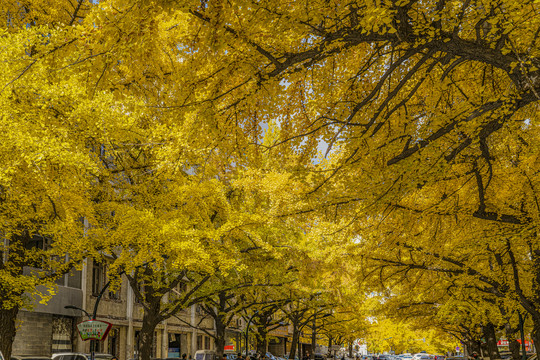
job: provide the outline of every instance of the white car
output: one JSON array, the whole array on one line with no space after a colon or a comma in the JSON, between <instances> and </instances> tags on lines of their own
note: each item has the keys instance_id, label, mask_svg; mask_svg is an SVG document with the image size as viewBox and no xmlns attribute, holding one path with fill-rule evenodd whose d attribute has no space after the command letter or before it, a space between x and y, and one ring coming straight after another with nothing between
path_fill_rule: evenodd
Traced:
<instances>
[{"instance_id":1,"label":"white car","mask_svg":"<svg viewBox=\"0 0 540 360\"><path fill-rule=\"evenodd\" d=\"M418 353L413 355L412 360L433 360L434 356L426 353Z\"/></svg>"},{"instance_id":2,"label":"white car","mask_svg":"<svg viewBox=\"0 0 540 360\"><path fill-rule=\"evenodd\" d=\"M52 355L51 359L54 360L89 360L91 359L91 355L89 354L69 352L65 352L67 353L56 353ZM113 355L107 354L95 353L94 355L94 359L97 360L111 360L113 357Z\"/></svg>"}]
</instances>

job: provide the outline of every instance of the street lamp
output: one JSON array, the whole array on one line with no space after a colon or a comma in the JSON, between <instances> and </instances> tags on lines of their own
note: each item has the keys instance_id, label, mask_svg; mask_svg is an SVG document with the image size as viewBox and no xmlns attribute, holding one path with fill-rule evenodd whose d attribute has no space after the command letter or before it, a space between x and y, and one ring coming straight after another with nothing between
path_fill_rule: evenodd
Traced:
<instances>
[{"instance_id":1,"label":"street lamp","mask_svg":"<svg viewBox=\"0 0 540 360\"><path fill-rule=\"evenodd\" d=\"M84 309L71 305L67 305L63 307L66 309L71 309L78 310L82 312L87 316L88 316L89 320L95 320L97 315L98 306L103 295L108 288L112 280L109 280L104 286L101 290L96 299L92 315L91 315ZM90 340L90 351L91 355L90 360L95 360L95 340ZM120 276L125 273L125 269L118 274Z\"/></svg>"},{"instance_id":2,"label":"street lamp","mask_svg":"<svg viewBox=\"0 0 540 360\"><path fill-rule=\"evenodd\" d=\"M91 320L92 320L92 318L90 314L85 310L76 306L71 305L67 305L63 307L66 309L71 309L78 310L82 312Z\"/></svg>"}]
</instances>

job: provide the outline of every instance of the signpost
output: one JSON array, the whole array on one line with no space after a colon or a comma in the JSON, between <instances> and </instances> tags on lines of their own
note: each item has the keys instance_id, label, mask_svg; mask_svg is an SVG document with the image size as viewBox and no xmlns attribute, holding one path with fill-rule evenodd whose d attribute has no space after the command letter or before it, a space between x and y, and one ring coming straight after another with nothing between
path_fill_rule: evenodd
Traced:
<instances>
[{"instance_id":1,"label":"signpost","mask_svg":"<svg viewBox=\"0 0 540 360\"><path fill-rule=\"evenodd\" d=\"M83 341L92 340L96 340L101 341L105 339L109 332L113 324L107 322L96 320L88 320L77 324L77 328L80 336Z\"/></svg>"}]
</instances>

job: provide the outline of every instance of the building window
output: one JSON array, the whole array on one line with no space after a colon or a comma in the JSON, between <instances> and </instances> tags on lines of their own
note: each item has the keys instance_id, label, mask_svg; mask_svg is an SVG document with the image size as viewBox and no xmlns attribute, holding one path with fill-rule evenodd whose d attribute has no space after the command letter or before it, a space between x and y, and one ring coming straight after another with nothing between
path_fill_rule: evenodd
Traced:
<instances>
[{"instance_id":1,"label":"building window","mask_svg":"<svg viewBox=\"0 0 540 360\"><path fill-rule=\"evenodd\" d=\"M120 352L119 350L120 346L120 332L118 328L115 328L111 329L108 336L108 340L107 353L114 356L118 357Z\"/></svg>"},{"instance_id":2,"label":"building window","mask_svg":"<svg viewBox=\"0 0 540 360\"><path fill-rule=\"evenodd\" d=\"M62 275L57 278L56 277L55 283L60 286L69 287L74 288L81 289L82 285L82 271L77 269L74 267L67 273ZM69 260L66 256L66 262Z\"/></svg>"},{"instance_id":3,"label":"building window","mask_svg":"<svg viewBox=\"0 0 540 360\"><path fill-rule=\"evenodd\" d=\"M29 250L35 249L38 250L46 250L50 247L51 241L47 238L40 235L34 234L28 241L24 243L25 248Z\"/></svg>"},{"instance_id":4,"label":"building window","mask_svg":"<svg viewBox=\"0 0 540 360\"><path fill-rule=\"evenodd\" d=\"M68 274L66 274L67 282L67 287L76 288L81 289L82 285L82 271L75 268L72 268Z\"/></svg>"},{"instance_id":5,"label":"building window","mask_svg":"<svg viewBox=\"0 0 540 360\"><path fill-rule=\"evenodd\" d=\"M201 335L197 335L197 350L202 350L203 348L203 336Z\"/></svg>"},{"instance_id":6,"label":"building window","mask_svg":"<svg viewBox=\"0 0 540 360\"><path fill-rule=\"evenodd\" d=\"M94 261L93 260L92 275L92 295L97 296L99 295L104 286L105 282L105 266L101 263Z\"/></svg>"},{"instance_id":7,"label":"building window","mask_svg":"<svg viewBox=\"0 0 540 360\"><path fill-rule=\"evenodd\" d=\"M120 300L120 298L121 284L119 287L114 290L109 290L108 295L109 299L118 300Z\"/></svg>"},{"instance_id":8,"label":"building window","mask_svg":"<svg viewBox=\"0 0 540 360\"><path fill-rule=\"evenodd\" d=\"M205 348L206 350L210 350L210 337L206 336L205 337Z\"/></svg>"}]
</instances>

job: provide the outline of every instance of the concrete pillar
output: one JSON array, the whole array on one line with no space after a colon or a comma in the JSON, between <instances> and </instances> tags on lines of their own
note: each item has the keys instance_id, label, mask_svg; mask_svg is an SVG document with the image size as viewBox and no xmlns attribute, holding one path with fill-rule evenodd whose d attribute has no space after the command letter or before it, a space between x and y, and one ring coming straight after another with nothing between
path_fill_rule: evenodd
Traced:
<instances>
[{"instance_id":1,"label":"concrete pillar","mask_svg":"<svg viewBox=\"0 0 540 360\"><path fill-rule=\"evenodd\" d=\"M168 331L167 322L165 319L164 323L164 327L162 331L162 348L161 353L162 353L161 357L163 358L167 358L168 356Z\"/></svg>"},{"instance_id":2,"label":"concrete pillar","mask_svg":"<svg viewBox=\"0 0 540 360\"><path fill-rule=\"evenodd\" d=\"M91 281L91 276L89 280L89 270L88 272L89 259L85 258L83 261L81 272L81 280L82 302L82 308L89 312L91 314L93 310L88 309L88 282ZM86 348L88 341L83 341L79 339L75 342L74 351L81 353L87 353ZM83 313L80 320L87 320L86 315L85 317ZM85 218L85 229L87 226L87 221Z\"/></svg>"},{"instance_id":3,"label":"concrete pillar","mask_svg":"<svg viewBox=\"0 0 540 360\"><path fill-rule=\"evenodd\" d=\"M128 360L134 358L134 343L133 345L134 337L133 317L134 303L134 294L132 289L128 283L128 287L126 303L126 317L128 321L127 337L126 342L126 354Z\"/></svg>"},{"instance_id":4,"label":"concrete pillar","mask_svg":"<svg viewBox=\"0 0 540 360\"><path fill-rule=\"evenodd\" d=\"M190 310L191 319L190 323L193 328L192 332L191 333L192 338L191 341L191 355L194 356L197 349L197 331L194 327L196 326L196 305L191 305Z\"/></svg>"}]
</instances>

